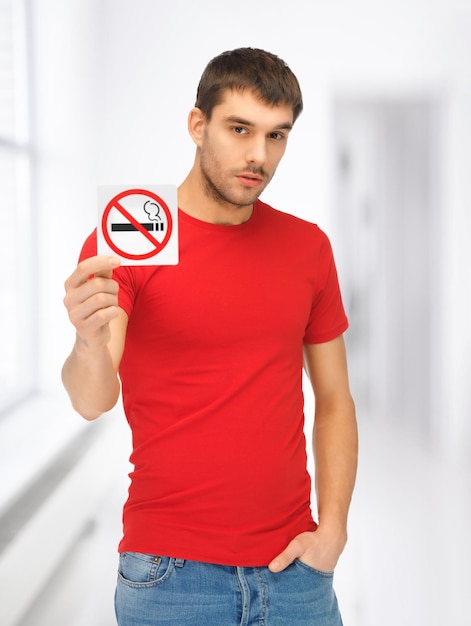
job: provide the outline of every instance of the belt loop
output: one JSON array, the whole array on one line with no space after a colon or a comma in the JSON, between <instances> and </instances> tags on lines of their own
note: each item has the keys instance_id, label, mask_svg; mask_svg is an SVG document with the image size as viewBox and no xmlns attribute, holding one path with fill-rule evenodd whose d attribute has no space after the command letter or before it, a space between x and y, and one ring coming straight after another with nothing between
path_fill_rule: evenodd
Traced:
<instances>
[{"instance_id":1,"label":"belt loop","mask_svg":"<svg viewBox=\"0 0 471 626\"><path fill-rule=\"evenodd\" d=\"M185 560L180 558L176 558L175 561L175 566L178 567L183 567L185 563Z\"/></svg>"}]
</instances>

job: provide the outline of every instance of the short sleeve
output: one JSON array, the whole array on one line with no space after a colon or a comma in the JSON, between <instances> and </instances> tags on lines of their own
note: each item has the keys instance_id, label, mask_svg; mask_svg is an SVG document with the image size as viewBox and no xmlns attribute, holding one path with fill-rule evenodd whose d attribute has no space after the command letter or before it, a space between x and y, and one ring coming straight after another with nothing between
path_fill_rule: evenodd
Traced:
<instances>
[{"instance_id":1,"label":"short sleeve","mask_svg":"<svg viewBox=\"0 0 471 626\"><path fill-rule=\"evenodd\" d=\"M348 319L344 308L340 290L337 271L330 241L321 230L322 242L319 248L317 263L317 278L313 295L313 302L309 320L305 330L304 343L323 343L335 339L348 329Z\"/></svg>"}]
</instances>

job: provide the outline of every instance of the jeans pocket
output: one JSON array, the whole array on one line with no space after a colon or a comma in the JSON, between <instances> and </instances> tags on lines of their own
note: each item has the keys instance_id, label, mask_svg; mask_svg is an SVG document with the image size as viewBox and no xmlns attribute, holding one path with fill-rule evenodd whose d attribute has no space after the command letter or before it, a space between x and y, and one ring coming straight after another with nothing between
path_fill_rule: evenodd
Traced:
<instances>
[{"instance_id":1,"label":"jeans pocket","mask_svg":"<svg viewBox=\"0 0 471 626\"><path fill-rule=\"evenodd\" d=\"M329 579L333 579L334 575L334 571L325 571L317 569L304 562L299 559L297 559L294 563L307 571L323 578Z\"/></svg>"},{"instance_id":2,"label":"jeans pocket","mask_svg":"<svg viewBox=\"0 0 471 626\"><path fill-rule=\"evenodd\" d=\"M169 578L174 569L175 559L168 557L132 552L124 552L119 555L118 577L121 582L128 586L135 588L146 588L155 586L161 584Z\"/></svg>"}]
</instances>

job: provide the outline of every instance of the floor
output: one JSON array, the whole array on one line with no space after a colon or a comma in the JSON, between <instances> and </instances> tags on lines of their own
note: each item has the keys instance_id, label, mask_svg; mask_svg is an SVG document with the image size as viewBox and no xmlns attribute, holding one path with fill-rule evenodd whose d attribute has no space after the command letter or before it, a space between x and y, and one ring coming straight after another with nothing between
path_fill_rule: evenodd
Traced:
<instances>
[{"instance_id":1,"label":"floor","mask_svg":"<svg viewBox=\"0 0 471 626\"><path fill-rule=\"evenodd\" d=\"M345 626L471 626L471 613L468 609L471 580L468 564L471 559L471 541L468 534L471 524L471 462L442 457L412 438L367 424L360 424L361 448L359 475L350 517L350 540L336 572L336 586ZM115 626L113 607L116 561L116 546L120 532L120 510L125 494L125 481L121 478L103 501L95 516L39 599L18 626Z\"/></svg>"}]
</instances>

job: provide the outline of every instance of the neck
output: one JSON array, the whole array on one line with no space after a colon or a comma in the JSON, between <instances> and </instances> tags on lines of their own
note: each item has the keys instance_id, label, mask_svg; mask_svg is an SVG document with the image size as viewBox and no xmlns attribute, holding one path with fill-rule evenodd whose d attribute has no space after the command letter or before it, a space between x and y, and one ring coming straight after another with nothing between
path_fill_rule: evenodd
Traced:
<instances>
[{"instance_id":1,"label":"neck","mask_svg":"<svg viewBox=\"0 0 471 626\"><path fill-rule=\"evenodd\" d=\"M204 182L193 167L184 182L178 187L178 205L181 210L191 216L202 221L216 224L227 225L239 225L249 220L253 211L253 204L244 206L234 205L212 197L205 188Z\"/></svg>"}]
</instances>

